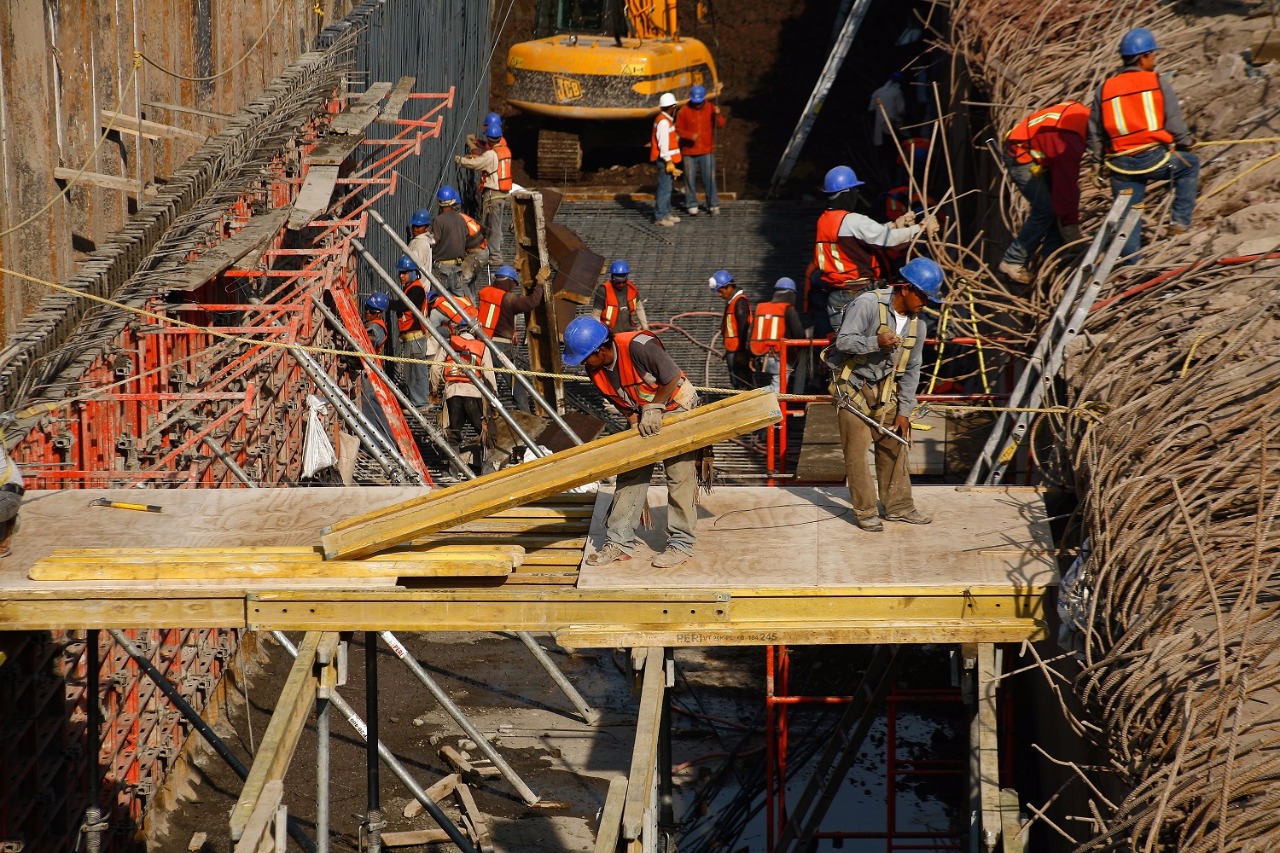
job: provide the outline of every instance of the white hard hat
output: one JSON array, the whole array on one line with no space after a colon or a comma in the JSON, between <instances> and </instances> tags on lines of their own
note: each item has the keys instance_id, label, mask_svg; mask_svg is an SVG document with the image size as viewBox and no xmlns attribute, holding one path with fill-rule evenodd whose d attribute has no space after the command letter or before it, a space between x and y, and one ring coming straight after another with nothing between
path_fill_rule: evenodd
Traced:
<instances>
[{"instance_id":1,"label":"white hard hat","mask_svg":"<svg viewBox=\"0 0 1280 853\"><path fill-rule=\"evenodd\" d=\"M675 96L669 92L665 92L660 95L659 102L659 108L665 108L675 106L677 102Z\"/></svg>"}]
</instances>

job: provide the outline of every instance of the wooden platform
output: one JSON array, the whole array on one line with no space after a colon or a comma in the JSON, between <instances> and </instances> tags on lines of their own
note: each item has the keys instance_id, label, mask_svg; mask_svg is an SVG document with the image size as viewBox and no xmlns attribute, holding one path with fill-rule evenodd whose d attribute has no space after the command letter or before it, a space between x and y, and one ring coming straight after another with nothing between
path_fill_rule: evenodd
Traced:
<instances>
[{"instance_id":1,"label":"wooden platform","mask_svg":"<svg viewBox=\"0 0 1280 853\"><path fill-rule=\"evenodd\" d=\"M879 536L856 530L847 519L843 489L722 488L706 498L700 513L698 558L674 570L656 571L641 556L627 564L587 570L571 585L591 518L591 542L598 545L607 499L559 495L546 506L516 508L427 537L434 544L524 543L525 561L508 578L310 578L248 577L214 580L30 580L27 574L36 561L59 549L104 549L320 546L321 529L339 519L387 507L422 493L418 488L363 488L84 491L28 492L11 556L0 561L0 630L99 627L238 627L294 630L551 631L569 647L882 642L1003 642L1043 636L1044 587L1057 582L1040 495L1031 489L919 488L919 505L939 518L927 528L892 524ZM87 506L96 497L163 506L160 514ZM655 522L666 523L661 490L654 490ZM647 549L662 549L661 536L646 531Z\"/></svg>"}]
</instances>

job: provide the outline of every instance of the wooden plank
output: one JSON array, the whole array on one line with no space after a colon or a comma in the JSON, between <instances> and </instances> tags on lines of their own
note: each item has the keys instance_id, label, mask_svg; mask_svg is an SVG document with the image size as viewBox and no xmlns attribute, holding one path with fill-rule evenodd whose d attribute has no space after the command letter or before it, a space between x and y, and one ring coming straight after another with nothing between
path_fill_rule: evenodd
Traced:
<instances>
[{"instance_id":1,"label":"wooden plank","mask_svg":"<svg viewBox=\"0 0 1280 853\"><path fill-rule=\"evenodd\" d=\"M401 110L409 98L416 81L415 77L402 77L395 85L377 118L379 123L394 123L399 119Z\"/></svg>"},{"instance_id":2,"label":"wooden plank","mask_svg":"<svg viewBox=\"0 0 1280 853\"><path fill-rule=\"evenodd\" d=\"M663 648L647 648L635 737L621 823L622 837L628 840L640 838L644 823L645 811L650 808L656 769L658 744L662 713L662 699L666 686Z\"/></svg>"},{"instance_id":3,"label":"wooden plank","mask_svg":"<svg viewBox=\"0 0 1280 853\"><path fill-rule=\"evenodd\" d=\"M761 390L729 397L701 408L667 417L659 435L645 438L633 430L601 438L583 445L425 495L384 510L351 518L331 526L321 538L327 559L366 556L421 535L434 532L514 506L528 503L573 487L747 433L778 421L781 416L775 394Z\"/></svg>"},{"instance_id":4,"label":"wooden plank","mask_svg":"<svg viewBox=\"0 0 1280 853\"><path fill-rule=\"evenodd\" d=\"M440 843L446 843L451 841L449 834L442 829L429 829L427 830L418 830L391 832L383 832L380 836L383 847L391 848L417 846Z\"/></svg>"},{"instance_id":5,"label":"wooden plank","mask_svg":"<svg viewBox=\"0 0 1280 853\"><path fill-rule=\"evenodd\" d=\"M142 193L143 187L136 180L124 177L88 171L82 171L61 167L54 167L54 179L62 181L75 181L79 183L86 183L105 188L125 192L136 197Z\"/></svg>"},{"instance_id":6,"label":"wooden plank","mask_svg":"<svg viewBox=\"0 0 1280 853\"><path fill-rule=\"evenodd\" d=\"M313 163L308 170L303 184L289 213L286 225L290 230L297 230L307 225L328 208L338 176L340 165L330 165ZM351 141L350 148L345 154L350 154L358 144L359 140L352 137L339 137L339 141Z\"/></svg>"},{"instance_id":7,"label":"wooden plank","mask_svg":"<svg viewBox=\"0 0 1280 853\"><path fill-rule=\"evenodd\" d=\"M231 267L243 258L267 245L279 232L289 214L289 208L278 208L254 217L239 231L205 251L194 260L184 265L178 278L168 285L173 290L190 292Z\"/></svg>"},{"instance_id":8,"label":"wooden plank","mask_svg":"<svg viewBox=\"0 0 1280 853\"><path fill-rule=\"evenodd\" d=\"M454 792L464 812L473 826L476 846L483 853L493 853L494 848L484 815L478 808L468 785L459 783Z\"/></svg>"},{"instance_id":9,"label":"wooden plank","mask_svg":"<svg viewBox=\"0 0 1280 853\"><path fill-rule=\"evenodd\" d=\"M392 91L393 83L380 81L372 83L366 91L362 93L342 112L332 121L329 129L331 133L363 136L364 132L377 116L380 109L380 102Z\"/></svg>"},{"instance_id":10,"label":"wooden plank","mask_svg":"<svg viewBox=\"0 0 1280 853\"><path fill-rule=\"evenodd\" d=\"M317 651L322 638L320 632L308 632L299 646L297 656L275 705L271 720L260 744L239 798L231 813L230 824L231 840L238 841L244 837L249 820L266 794L266 787L269 782L282 780L295 751L314 702L318 684L315 672Z\"/></svg>"},{"instance_id":11,"label":"wooden plank","mask_svg":"<svg viewBox=\"0 0 1280 853\"><path fill-rule=\"evenodd\" d=\"M628 784L626 777L616 776L610 780L608 790L598 826L594 853L617 853L622 815Z\"/></svg>"},{"instance_id":12,"label":"wooden plank","mask_svg":"<svg viewBox=\"0 0 1280 853\"><path fill-rule=\"evenodd\" d=\"M208 139L208 135L144 119L140 120L134 116L105 109L99 111L101 119L100 126L105 129L109 121L113 129L134 135L140 135L147 139L174 138L187 138L203 143Z\"/></svg>"},{"instance_id":13,"label":"wooden plank","mask_svg":"<svg viewBox=\"0 0 1280 853\"><path fill-rule=\"evenodd\" d=\"M444 776L425 791L428 799L437 803L443 798L451 794L462 779L457 772ZM413 818L425 810L423 804L415 798L406 805L403 811L403 816L407 818Z\"/></svg>"},{"instance_id":14,"label":"wooden plank","mask_svg":"<svg viewBox=\"0 0 1280 853\"><path fill-rule=\"evenodd\" d=\"M245 827L234 848L234 853L255 853L266 848L265 842L270 838L269 830L277 815L277 811L283 798L283 780L273 780L266 783Z\"/></svg>"},{"instance_id":15,"label":"wooden plank","mask_svg":"<svg viewBox=\"0 0 1280 853\"><path fill-rule=\"evenodd\" d=\"M1001 824L1001 853L1026 853L1028 842L1028 834L1023 831L1024 821L1019 796L1016 790L1011 788L1002 788L1000 792Z\"/></svg>"},{"instance_id":16,"label":"wooden plank","mask_svg":"<svg viewBox=\"0 0 1280 853\"><path fill-rule=\"evenodd\" d=\"M1003 815L999 782L999 742L997 726L998 715L997 702L998 673L995 648L992 643L978 643L975 675L977 684L976 713L973 725L976 729L977 737L976 749L979 774L978 783L983 839L988 850L993 849L1001 831Z\"/></svg>"}]
</instances>

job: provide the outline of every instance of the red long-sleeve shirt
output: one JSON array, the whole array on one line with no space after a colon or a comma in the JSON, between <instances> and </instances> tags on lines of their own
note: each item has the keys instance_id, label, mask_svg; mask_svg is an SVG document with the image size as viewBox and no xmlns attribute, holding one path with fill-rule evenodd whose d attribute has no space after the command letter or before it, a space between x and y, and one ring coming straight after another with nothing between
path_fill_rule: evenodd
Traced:
<instances>
[{"instance_id":1,"label":"red long-sleeve shirt","mask_svg":"<svg viewBox=\"0 0 1280 853\"><path fill-rule=\"evenodd\" d=\"M1079 205L1080 201L1080 167L1085 147L1085 139L1077 133L1056 128L1046 128L1035 133L1033 147L1046 155L1049 172L1052 204L1056 217L1061 225L1079 224L1080 219Z\"/></svg>"},{"instance_id":2,"label":"red long-sleeve shirt","mask_svg":"<svg viewBox=\"0 0 1280 853\"><path fill-rule=\"evenodd\" d=\"M714 153L715 141L715 129L725 125L725 118L709 100L700 106L686 105L677 112L675 124L682 156L695 156Z\"/></svg>"}]
</instances>

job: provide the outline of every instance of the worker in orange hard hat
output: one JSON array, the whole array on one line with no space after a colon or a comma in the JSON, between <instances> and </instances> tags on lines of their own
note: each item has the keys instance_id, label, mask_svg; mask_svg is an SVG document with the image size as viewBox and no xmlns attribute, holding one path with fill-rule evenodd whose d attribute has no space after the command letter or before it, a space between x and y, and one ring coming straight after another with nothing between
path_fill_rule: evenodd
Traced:
<instances>
[{"instance_id":1,"label":"worker in orange hard hat","mask_svg":"<svg viewBox=\"0 0 1280 853\"><path fill-rule=\"evenodd\" d=\"M1079 206L1080 196L1078 177L1088 129L1090 109L1078 101L1068 100L1039 110L1027 116L1007 134L1003 155L1006 172L1030 205L1030 213L998 265L1000 272L1019 284L1029 284L1034 278L1027 264L1038 247L1046 257L1061 246L1081 239Z\"/></svg>"}]
</instances>

